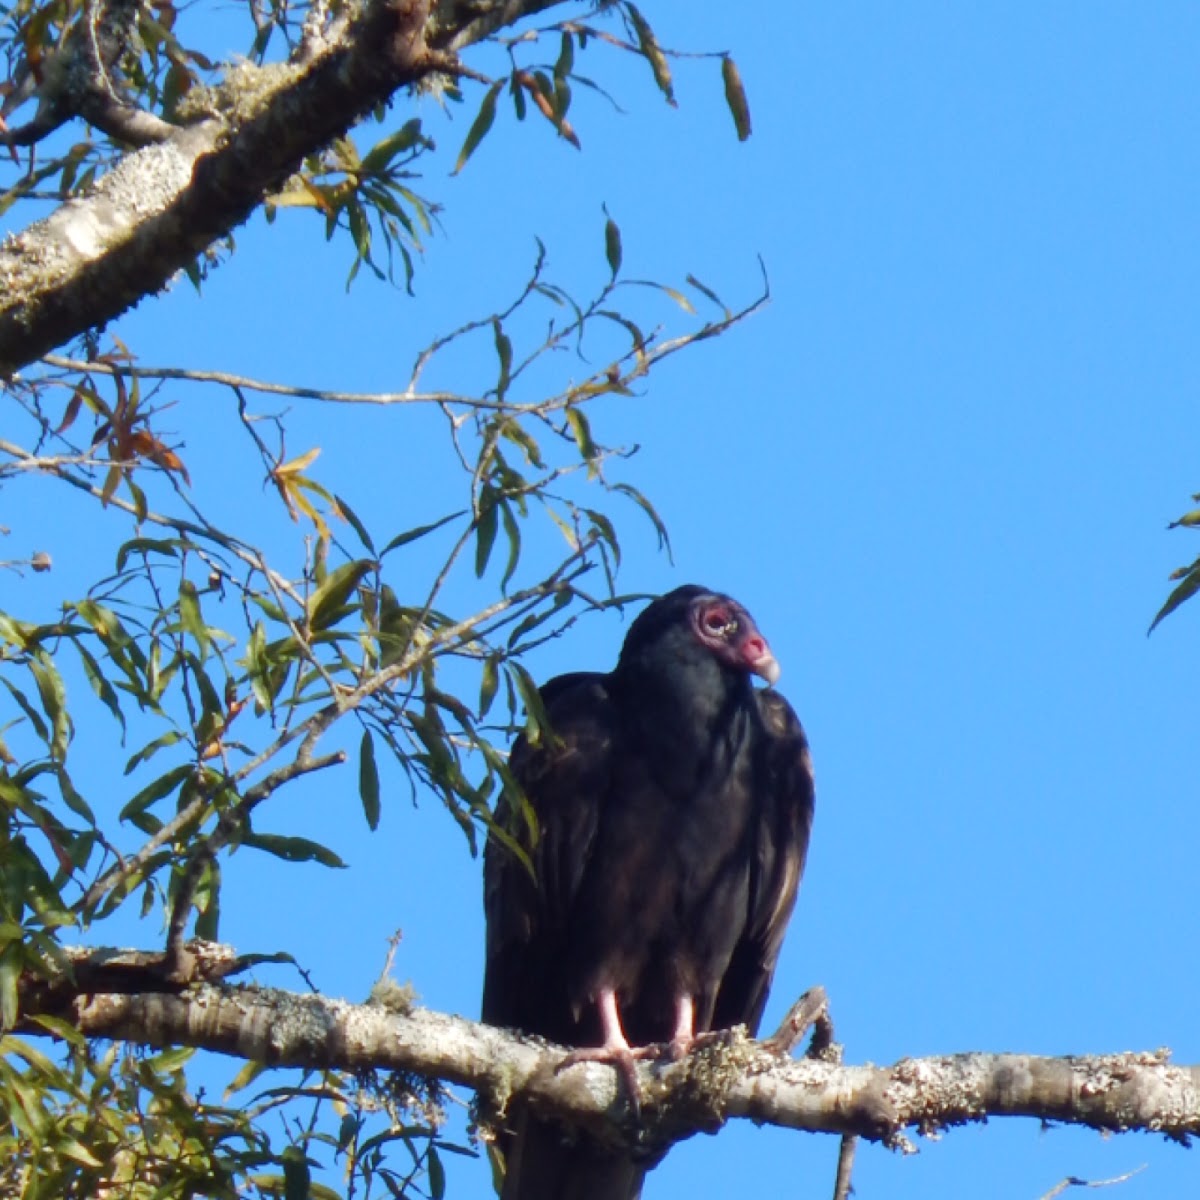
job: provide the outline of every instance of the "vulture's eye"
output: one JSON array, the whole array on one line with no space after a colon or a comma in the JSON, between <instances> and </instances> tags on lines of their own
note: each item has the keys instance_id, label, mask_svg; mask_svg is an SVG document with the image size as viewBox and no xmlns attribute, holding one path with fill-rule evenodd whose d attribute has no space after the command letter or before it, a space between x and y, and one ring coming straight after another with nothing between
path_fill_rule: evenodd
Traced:
<instances>
[{"instance_id":1,"label":"vulture's eye","mask_svg":"<svg viewBox=\"0 0 1200 1200\"><path fill-rule=\"evenodd\" d=\"M702 622L706 632L716 636L729 636L737 632L738 624L737 619L725 608L711 608L704 614Z\"/></svg>"}]
</instances>

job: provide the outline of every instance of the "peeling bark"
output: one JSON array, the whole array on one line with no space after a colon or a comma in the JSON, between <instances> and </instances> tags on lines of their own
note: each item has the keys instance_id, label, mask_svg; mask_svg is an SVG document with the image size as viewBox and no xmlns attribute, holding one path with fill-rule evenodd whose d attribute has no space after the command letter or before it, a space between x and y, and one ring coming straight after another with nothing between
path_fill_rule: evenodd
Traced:
<instances>
[{"instance_id":1,"label":"peeling bark","mask_svg":"<svg viewBox=\"0 0 1200 1200\"><path fill-rule=\"evenodd\" d=\"M237 227L312 154L399 90L433 73L458 71L452 51L549 4L551 0L507 0L443 3L431 19L430 0L364 0L360 9L304 45L293 63L271 66L230 68L221 87L205 90L206 111L190 110L195 123L179 129L166 140L125 156L88 196L68 201L50 216L0 244L0 376L7 376L69 339L113 319L165 285L202 252Z\"/></svg>"},{"instance_id":2,"label":"peeling bark","mask_svg":"<svg viewBox=\"0 0 1200 1200\"><path fill-rule=\"evenodd\" d=\"M586 1131L595 1140L653 1154L699 1131L712 1132L733 1117L813 1132L859 1135L903 1149L911 1148L903 1130L929 1133L946 1126L1000 1116L1023 1116L1114 1131L1145 1130L1184 1141L1200 1132L1200 1066L1172 1066L1167 1051L1059 1058L1028 1055L971 1053L901 1061L889 1067L842 1066L810 1058L786 1059L736 1030L677 1062L641 1064L642 1122L633 1130L614 1071L601 1064L582 1064L556 1072L567 1052L558 1047L449 1015L418 1009L405 1011L265 988L201 983L177 993L87 994L47 1002L45 1009L67 1017L87 1036L117 1039L154 1047L188 1045L278 1067L405 1070L473 1088L500 1120L510 1098L520 1095L540 1113Z\"/></svg>"}]
</instances>

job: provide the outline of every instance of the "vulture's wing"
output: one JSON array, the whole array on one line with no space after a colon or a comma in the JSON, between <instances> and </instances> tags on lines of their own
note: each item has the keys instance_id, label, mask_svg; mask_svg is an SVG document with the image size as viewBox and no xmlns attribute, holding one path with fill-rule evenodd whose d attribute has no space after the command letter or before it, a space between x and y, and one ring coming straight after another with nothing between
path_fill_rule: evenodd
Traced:
<instances>
[{"instance_id":1,"label":"vulture's wing","mask_svg":"<svg viewBox=\"0 0 1200 1200\"><path fill-rule=\"evenodd\" d=\"M580 882L592 854L601 808L609 794L618 746L618 723L605 676L579 673L553 679L540 690L552 733L535 747L522 737L515 742L509 764L525 795L529 811L523 813L520 801L507 795L498 806L497 819L527 853L534 871L492 837L485 850L486 967L482 1014L488 1023L533 1031L566 1045L576 1042L577 1017L572 1010L568 947L571 916ZM645 1168L628 1159L567 1138L563 1130L513 1103L498 1144L506 1162L502 1200L638 1200Z\"/></svg>"},{"instance_id":2,"label":"vulture's wing","mask_svg":"<svg viewBox=\"0 0 1200 1200\"><path fill-rule=\"evenodd\" d=\"M554 678L540 690L551 730L536 747L521 736L514 745L509 766L525 794L527 809L514 797L504 796L497 810L497 820L528 854L533 871L495 838L489 838L485 853L486 968L482 1015L491 1024L536 1031L553 1040L572 1044L575 1023L568 995L571 982L564 972L571 909L594 842L600 811L610 787L618 730L606 675L577 673Z\"/></svg>"},{"instance_id":3,"label":"vulture's wing","mask_svg":"<svg viewBox=\"0 0 1200 1200\"><path fill-rule=\"evenodd\" d=\"M814 781L807 740L799 721L788 702L774 690L756 691L764 732L755 767L755 787L762 814L752 863L746 927L734 953L719 990L712 1024L715 1029L746 1023L752 1035L756 1033L804 866L814 811Z\"/></svg>"}]
</instances>

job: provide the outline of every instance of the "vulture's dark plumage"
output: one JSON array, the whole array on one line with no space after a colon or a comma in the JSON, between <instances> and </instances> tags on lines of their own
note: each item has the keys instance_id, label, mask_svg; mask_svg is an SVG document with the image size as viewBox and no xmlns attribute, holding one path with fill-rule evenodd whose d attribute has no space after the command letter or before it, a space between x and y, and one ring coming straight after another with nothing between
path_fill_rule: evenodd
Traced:
<instances>
[{"instance_id":1,"label":"vulture's dark plumage","mask_svg":"<svg viewBox=\"0 0 1200 1200\"><path fill-rule=\"evenodd\" d=\"M486 968L482 1019L571 1046L603 1048L597 1056L627 1066L631 1048L666 1042L682 1054L696 1033L744 1024L756 1032L804 864L813 812L813 783L806 739L792 708L775 690L753 688L755 673L773 685L780 671L750 615L731 597L686 585L652 602L632 623L614 672L567 674L540 689L552 734L514 744L510 765L537 819L534 831L518 805L502 800L496 818L528 850L536 877L495 838L485 850ZM501 1147L508 1162L503 1200L631 1200L639 1195L646 1164L612 1156L517 1107L509 1114Z\"/></svg>"}]
</instances>

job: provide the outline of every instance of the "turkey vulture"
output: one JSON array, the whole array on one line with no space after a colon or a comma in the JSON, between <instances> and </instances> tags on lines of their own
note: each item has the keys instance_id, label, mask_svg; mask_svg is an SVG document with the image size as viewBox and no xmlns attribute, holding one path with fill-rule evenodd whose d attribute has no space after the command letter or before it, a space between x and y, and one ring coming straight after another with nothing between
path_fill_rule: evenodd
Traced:
<instances>
[{"instance_id":1,"label":"turkey vulture","mask_svg":"<svg viewBox=\"0 0 1200 1200\"><path fill-rule=\"evenodd\" d=\"M550 680L540 691L550 731L515 741L509 765L529 804L505 796L497 806L496 823L526 850L533 872L494 835L485 849L486 967L482 1019L584 1050L576 1055L612 1062L630 1079L639 1049L665 1041L678 1057L699 1033L744 1024L756 1032L804 864L813 812L813 780L805 735L792 708L775 690L752 687L755 673L774 685L780 669L747 610L727 596L690 584L654 600L633 622L612 673L571 673ZM647 1163L607 1152L514 1106L499 1146L508 1160L503 1200L631 1200L639 1195Z\"/></svg>"}]
</instances>

